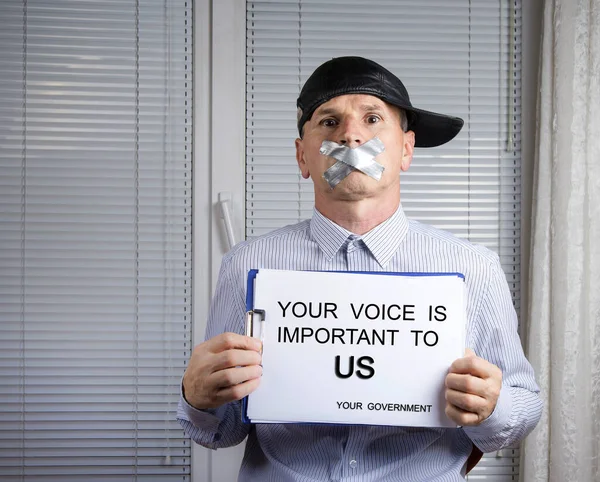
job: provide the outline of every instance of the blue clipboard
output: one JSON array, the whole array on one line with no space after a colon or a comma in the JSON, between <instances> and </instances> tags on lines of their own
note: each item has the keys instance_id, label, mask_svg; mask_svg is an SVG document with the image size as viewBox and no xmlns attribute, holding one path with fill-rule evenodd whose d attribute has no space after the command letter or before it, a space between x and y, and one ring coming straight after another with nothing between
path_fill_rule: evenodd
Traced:
<instances>
[{"instance_id":1,"label":"blue clipboard","mask_svg":"<svg viewBox=\"0 0 600 482\"><path fill-rule=\"evenodd\" d=\"M248 273L247 281L246 304L246 336L252 336L252 328L254 315L259 315L265 322L266 316L264 310L254 306L254 289L256 276L261 269L251 269ZM355 274L386 275L390 276L421 277L429 276L433 277L450 276L455 276L461 278L464 282L465 278L464 273L454 272L397 272L371 271L367 272L353 271L334 271L312 270L317 272ZM247 414L248 408L248 395L242 399L241 422L249 424L253 423ZM297 422L300 423L308 423L306 422Z\"/></svg>"}]
</instances>

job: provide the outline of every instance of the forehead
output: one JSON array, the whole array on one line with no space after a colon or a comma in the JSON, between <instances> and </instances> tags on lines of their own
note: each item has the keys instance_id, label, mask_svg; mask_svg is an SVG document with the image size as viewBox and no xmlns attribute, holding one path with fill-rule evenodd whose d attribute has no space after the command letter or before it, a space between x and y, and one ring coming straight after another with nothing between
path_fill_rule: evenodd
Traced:
<instances>
[{"instance_id":1,"label":"forehead","mask_svg":"<svg viewBox=\"0 0 600 482\"><path fill-rule=\"evenodd\" d=\"M335 112L347 110L365 111L374 110L379 110L384 111L395 110L395 107L374 96L366 94L348 94L339 96L333 98L319 106L315 111L315 115L329 114Z\"/></svg>"}]
</instances>

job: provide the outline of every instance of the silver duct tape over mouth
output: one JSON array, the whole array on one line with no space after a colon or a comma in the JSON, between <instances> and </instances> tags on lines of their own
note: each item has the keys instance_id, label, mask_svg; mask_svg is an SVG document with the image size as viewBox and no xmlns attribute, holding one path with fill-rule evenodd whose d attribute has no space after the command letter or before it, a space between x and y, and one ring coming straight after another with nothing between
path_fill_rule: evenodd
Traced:
<instances>
[{"instance_id":1,"label":"silver duct tape over mouth","mask_svg":"<svg viewBox=\"0 0 600 482\"><path fill-rule=\"evenodd\" d=\"M323 177L332 189L354 170L358 170L378 181L379 181L385 168L382 165L375 161L375 157L384 151L386 146L376 136L367 142L355 148L350 148L346 146L338 144L332 141L323 141L322 145L320 149L320 153L334 158L338 161L324 173Z\"/></svg>"}]
</instances>

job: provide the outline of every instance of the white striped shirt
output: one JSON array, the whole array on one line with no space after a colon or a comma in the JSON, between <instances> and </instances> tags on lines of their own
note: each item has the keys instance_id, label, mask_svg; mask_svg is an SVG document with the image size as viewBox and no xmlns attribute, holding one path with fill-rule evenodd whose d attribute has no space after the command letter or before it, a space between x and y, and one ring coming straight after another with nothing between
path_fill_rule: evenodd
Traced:
<instances>
[{"instance_id":1,"label":"white striped shirt","mask_svg":"<svg viewBox=\"0 0 600 482\"><path fill-rule=\"evenodd\" d=\"M495 451L518 442L531 431L539 419L542 406L532 368L524 356L517 331L517 318L505 276L495 253L457 238L451 234L408 219L400 206L392 217L362 236L354 235L315 211L312 219L280 229L259 238L239 244L224 257L209 316L206 339L227 331L244 333L246 281L249 269L268 269L342 271L441 272L459 272L464 274L467 291L467 345L479 356L498 366L503 372L503 386L495 409L488 419L476 427L441 429L354 425L244 424L241 420L241 402L230 403L214 410L198 411L181 398L177 418L194 441L206 447L217 448L236 445L249 436L240 472L239 481L307 482L322 481L364 482L369 481L464 481L465 464L474 443L484 452ZM397 367L400 373L409 367Z\"/></svg>"}]
</instances>

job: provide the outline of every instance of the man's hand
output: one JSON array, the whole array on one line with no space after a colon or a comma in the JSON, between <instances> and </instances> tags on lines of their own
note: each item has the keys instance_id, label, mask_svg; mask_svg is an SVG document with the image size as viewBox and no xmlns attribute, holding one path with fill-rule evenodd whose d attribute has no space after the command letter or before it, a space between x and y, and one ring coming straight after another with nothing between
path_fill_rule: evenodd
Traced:
<instances>
[{"instance_id":1,"label":"man's hand","mask_svg":"<svg viewBox=\"0 0 600 482\"><path fill-rule=\"evenodd\" d=\"M201 409L215 408L232 401L241 399L249 394L257 388L262 374L261 359L261 343L257 339L233 333L224 333L210 339L194 348L188 367L183 378L184 396L188 403L196 408Z\"/></svg>"},{"instance_id":2,"label":"man's hand","mask_svg":"<svg viewBox=\"0 0 600 482\"><path fill-rule=\"evenodd\" d=\"M492 413L495 407L500 393L502 382L502 372L497 366L477 356L471 349L467 348L465 357L455 360L450 368L445 382L446 388L445 392L446 404L445 414L460 426L471 426L478 425Z\"/></svg>"}]
</instances>

